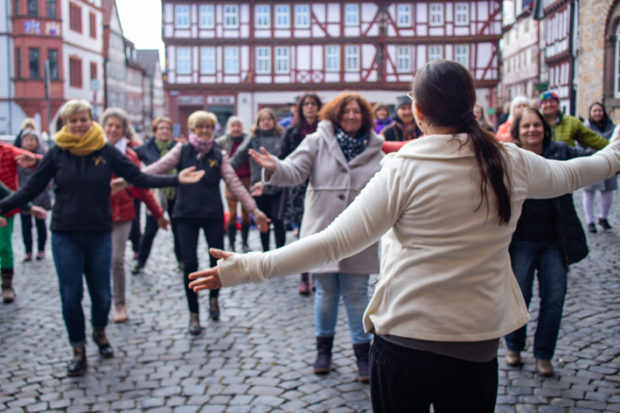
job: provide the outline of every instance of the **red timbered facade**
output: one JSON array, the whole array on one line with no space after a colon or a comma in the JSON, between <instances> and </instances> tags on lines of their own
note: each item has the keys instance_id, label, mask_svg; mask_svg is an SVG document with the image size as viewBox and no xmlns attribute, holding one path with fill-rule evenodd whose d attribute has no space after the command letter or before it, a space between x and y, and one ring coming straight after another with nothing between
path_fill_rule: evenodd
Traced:
<instances>
[{"instance_id":1,"label":"red timbered facade","mask_svg":"<svg viewBox=\"0 0 620 413\"><path fill-rule=\"evenodd\" d=\"M166 89L170 105L169 110L178 132L185 132L185 121L188 114L199 108L213 111L223 120L230 114L240 114L249 125L259 107L284 105L302 91L317 91L326 101L343 90L359 90L372 102L394 103L395 97L408 91L415 72L429 60L444 58L457 60L471 71L476 83L480 103L487 107L494 106L495 89L498 83L498 49L501 36L501 0L461 1L364 1L360 2L340 1L303 2L299 1L211 1L163 0L163 37L166 45L167 67Z\"/></svg>"}]
</instances>

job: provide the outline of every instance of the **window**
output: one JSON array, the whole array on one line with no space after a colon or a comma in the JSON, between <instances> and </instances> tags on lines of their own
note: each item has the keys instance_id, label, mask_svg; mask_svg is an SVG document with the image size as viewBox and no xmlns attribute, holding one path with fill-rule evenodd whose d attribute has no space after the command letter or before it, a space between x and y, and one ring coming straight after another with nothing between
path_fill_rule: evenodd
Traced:
<instances>
[{"instance_id":1,"label":"window","mask_svg":"<svg viewBox=\"0 0 620 413\"><path fill-rule=\"evenodd\" d=\"M261 29L270 27L270 9L268 5L257 5L255 9L255 27Z\"/></svg>"},{"instance_id":2,"label":"window","mask_svg":"<svg viewBox=\"0 0 620 413\"><path fill-rule=\"evenodd\" d=\"M199 12L199 24L200 28L207 29L211 29L215 27L214 9L214 5L200 5Z\"/></svg>"},{"instance_id":3,"label":"window","mask_svg":"<svg viewBox=\"0 0 620 413\"><path fill-rule=\"evenodd\" d=\"M200 74L216 74L215 55L215 47L201 47L200 52L201 59L200 62Z\"/></svg>"},{"instance_id":4,"label":"window","mask_svg":"<svg viewBox=\"0 0 620 413\"><path fill-rule=\"evenodd\" d=\"M290 72L289 57L289 47L275 47L275 73L282 74L286 74Z\"/></svg>"},{"instance_id":5,"label":"window","mask_svg":"<svg viewBox=\"0 0 620 413\"><path fill-rule=\"evenodd\" d=\"M444 24L444 12L443 3L432 3L429 8L430 12L430 16L429 20L430 22L430 26L440 26Z\"/></svg>"},{"instance_id":6,"label":"window","mask_svg":"<svg viewBox=\"0 0 620 413\"><path fill-rule=\"evenodd\" d=\"M336 72L340 70L340 66L339 65L340 61L339 56L339 46L326 46L326 71L331 72Z\"/></svg>"},{"instance_id":7,"label":"window","mask_svg":"<svg viewBox=\"0 0 620 413\"><path fill-rule=\"evenodd\" d=\"M310 11L308 5L296 5L295 8L295 28L310 28Z\"/></svg>"},{"instance_id":8,"label":"window","mask_svg":"<svg viewBox=\"0 0 620 413\"><path fill-rule=\"evenodd\" d=\"M74 57L70 57L69 61L70 71L70 86L75 87L82 88L82 70L81 59Z\"/></svg>"},{"instance_id":9,"label":"window","mask_svg":"<svg viewBox=\"0 0 620 413\"><path fill-rule=\"evenodd\" d=\"M46 0L46 16L49 18L55 18L57 17L57 13L56 0Z\"/></svg>"},{"instance_id":10,"label":"window","mask_svg":"<svg viewBox=\"0 0 620 413\"><path fill-rule=\"evenodd\" d=\"M466 68L469 69L469 46L467 45L456 45L455 48L455 53L454 60Z\"/></svg>"},{"instance_id":11,"label":"window","mask_svg":"<svg viewBox=\"0 0 620 413\"><path fill-rule=\"evenodd\" d=\"M96 80L97 78L97 66L96 62L91 62L90 65L90 80Z\"/></svg>"},{"instance_id":12,"label":"window","mask_svg":"<svg viewBox=\"0 0 620 413\"><path fill-rule=\"evenodd\" d=\"M238 5L225 5L223 13L224 13L224 28L238 28L239 23L238 20Z\"/></svg>"},{"instance_id":13,"label":"window","mask_svg":"<svg viewBox=\"0 0 620 413\"><path fill-rule=\"evenodd\" d=\"M225 57L224 62L224 72L227 74L234 74L239 73L239 49L236 47L226 47L224 50Z\"/></svg>"},{"instance_id":14,"label":"window","mask_svg":"<svg viewBox=\"0 0 620 413\"><path fill-rule=\"evenodd\" d=\"M189 16L190 12L189 5L175 5L175 24L176 28L181 29L186 29L190 27L190 21Z\"/></svg>"},{"instance_id":15,"label":"window","mask_svg":"<svg viewBox=\"0 0 620 413\"><path fill-rule=\"evenodd\" d=\"M58 49L47 49L47 59L49 67L49 76L50 80L58 80L59 76L58 65Z\"/></svg>"},{"instance_id":16,"label":"window","mask_svg":"<svg viewBox=\"0 0 620 413\"><path fill-rule=\"evenodd\" d=\"M16 75L17 79L21 79L22 76L21 71L21 50L19 47L15 49L16 63Z\"/></svg>"},{"instance_id":17,"label":"window","mask_svg":"<svg viewBox=\"0 0 620 413\"><path fill-rule=\"evenodd\" d=\"M469 4L467 3L456 3L455 6L455 25L468 25L469 23Z\"/></svg>"},{"instance_id":18,"label":"window","mask_svg":"<svg viewBox=\"0 0 620 413\"><path fill-rule=\"evenodd\" d=\"M398 46L397 49L397 73L411 73L411 48L407 46Z\"/></svg>"},{"instance_id":19,"label":"window","mask_svg":"<svg viewBox=\"0 0 620 413\"><path fill-rule=\"evenodd\" d=\"M275 28L290 28L290 9L288 5L275 5Z\"/></svg>"},{"instance_id":20,"label":"window","mask_svg":"<svg viewBox=\"0 0 620 413\"><path fill-rule=\"evenodd\" d=\"M359 46L345 46L345 70L348 72L359 71Z\"/></svg>"},{"instance_id":21,"label":"window","mask_svg":"<svg viewBox=\"0 0 620 413\"><path fill-rule=\"evenodd\" d=\"M70 3L70 29L81 34L82 30L81 7L73 3Z\"/></svg>"},{"instance_id":22,"label":"window","mask_svg":"<svg viewBox=\"0 0 620 413\"><path fill-rule=\"evenodd\" d=\"M256 73L263 74L267 74L271 72L271 63L270 48L266 47L257 47L256 50Z\"/></svg>"},{"instance_id":23,"label":"window","mask_svg":"<svg viewBox=\"0 0 620 413\"><path fill-rule=\"evenodd\" d=\"M442 59L443 57L443 49L441 45L432 45L428 47L428 60L429 62L435 60Z\"/></svg>"},{"instance_id":24,"label":"window","mask_svg":"<svg viewBox=\"0 0 620 413\"><path fill-rule=\"evenodd\" d=\"M29 79L39 79L40 77L39 53L39 48L29 48L28 51L29 67L30 75Z\"/></svg>"},{"instance_id":25,"label":"window","mask_svg":"<svg viewBox=\"0 0 620 413\"><path fill-rule=\"evenodd\" d=\"M176 58L177 56L177 74L191 74L191 47L178 47L176 51L177 53Z\"/></svg>"},{"instance_id":26,"label":"window","mask_svg":"<svg viewBox=\"0 0 620 413\"><path fill-rule=\"evenodd\" d=\"M89 26L90 36L91 38L96 39L97 37L97 31L96 16L93 12L89 12L89 20L90 28Z\"/></svg>"},{"instance_id":27,"label":"window","mask_svg":"<svg viewBox=\"0 0 620 413\"><path fill-rule=\"evenodd\" d=\"M359 24L359 6L356 4L346 4L345 7L345 26L354 26Z\"/></svg>"},{"instance_id":28,"label":"window","mask_svg":"<svg viewBox=\"0 0 620 413\"><path fill-rule=\"evenodd\" d=\"M27 0L27 15L31 17L37 17L38 15L38 9L37 4L38 0Z\"/></svg>"},{"instance_id":29,"label":"window","mask_svg":"<svg viewBox=\"0 0 620 413\"><path fill-rule=\"evenodd\" d=\"M397 6L397 27L411 27L411 5L407 4L401 4Z\"/></svg>"}]
</instances>

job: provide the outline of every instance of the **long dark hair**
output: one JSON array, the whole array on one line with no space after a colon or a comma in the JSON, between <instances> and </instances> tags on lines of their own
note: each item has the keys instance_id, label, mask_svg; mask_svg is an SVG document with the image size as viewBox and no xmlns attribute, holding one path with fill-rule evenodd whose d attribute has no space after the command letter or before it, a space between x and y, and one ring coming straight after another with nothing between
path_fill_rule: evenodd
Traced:
<instances>
[{"instance_id":1,"label":"long dark hair","mask_svg":"<svg viewBox=\"0 0 620 413\"><path fill-rule=\"evenodd\" d=\"M317 120L319 119L318 114L321 109L323 104L319 96L314 93L304 93L298 100L296 104L293 120L290 126L299 126L303 118L304 120L303 111L303 107L305 100L310 99L314 100L317 104Z\"/></svg>"},{"instance_id":2,"label":"long dark hair","mask_svg":"<svg viewBox=\"0 0 620 413\"><path fill-rule=\"evenodd\" d=\"M473 108L476 101L476 96L473 80L469 72L462 66L454 61L444 60L435 60L425 65L415 76L412 86L412 95L420 112L424 115L424 122L438 126L453 127L456 133L466 132L473 144L481 180L480 184L481 200L479 208L484 200L488 202L487 186L491 186L496 196L498 214L500 224L507 224L511 217L510 194L510 181L507 172L505 153L502 144L497 141L494 135L480 127L473 114Z\"/></svg>"},{"instance_id":3,"label":"long dark hair","mask_svg":"<svg viewBox=\"0 0 620 413\"><path fill-rule=\"evenodd\" d=\"M609 117L603 104L602 103L597 101L598 102L594 102L589 106L588 113L588 119L591 125L592 124L598 126L601 130L605 128L605 127L609 121ZM603 112L603 117L600 122L596 122L592 120L591 115L591 111L594 106L599 106L602 108Z\"/></svg>"}]
</instances>

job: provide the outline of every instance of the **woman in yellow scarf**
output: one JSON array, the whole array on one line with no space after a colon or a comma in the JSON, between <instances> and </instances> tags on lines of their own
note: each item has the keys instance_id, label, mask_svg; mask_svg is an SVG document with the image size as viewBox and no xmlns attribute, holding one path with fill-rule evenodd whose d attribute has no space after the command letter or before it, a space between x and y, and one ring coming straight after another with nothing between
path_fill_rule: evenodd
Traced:
<instances>
[{"instance_id":1,"label":"woman in yellow scarf","mask_svg":"<svg viewBox=\"0 0 620 413\"><path fill-rule=\"evenodd\" d=\"M106 358L113 357L113 350L105 334L111 303L110 275L111 257L111 234L112 223L109 198L111 191L110 182L112 173L139 187L165 187L198 182L202 177L205 171L195 171L191 168L185 169L177 175L160 176L143 174L132 162L106 141L102 129L92 118L92 109L89 103L83 100L71 100L63 106L60 114L66 126L54 136L55 146L46 153L28 183L13 195L0 201L0 212L7 211L33 198L44 189L50 180L54 179L55 202L52 209L51 236L52 252L58 277L64 319L74 354L67 367L67 374L72 377L84 374L87 364L85 349L85 318L81 303L84 276L91 296L93 339L98 346L100 355Z\"/></svg>"}]
</instances>

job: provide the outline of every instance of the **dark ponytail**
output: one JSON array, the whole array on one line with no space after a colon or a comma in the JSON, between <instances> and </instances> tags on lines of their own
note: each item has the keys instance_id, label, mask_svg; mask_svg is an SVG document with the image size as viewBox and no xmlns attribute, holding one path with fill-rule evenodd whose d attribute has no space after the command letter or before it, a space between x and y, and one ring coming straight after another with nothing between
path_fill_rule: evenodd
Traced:
<instances>
[{"instance_id":1,"label":"dark ponytail","mask_svg":"<svg viewBox=\"0 0 620 413\"><path fill-rule=\"evenodd\" d=\"M456 133L467 133L473 144L479 172L481 177L480 187L481 199L479 209L484 201L488 202L488 186L491 186L496 197L496 204L500 224L507 224L511 217L510 192L510 182L507 173L505 153L503 146L498 142L493 134L481 128L475 118L473 112L476 96L472 77L464 67L454 61L444 60L436 60L425 65L417 74L413 82L413 94L417 107L424 116L425 122L433 125L445 127L453 127Z\"/></svg>"}]
</instances>

